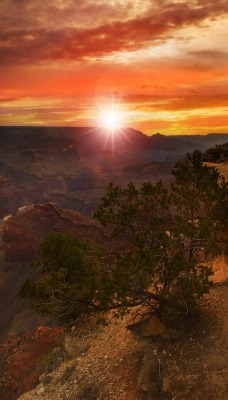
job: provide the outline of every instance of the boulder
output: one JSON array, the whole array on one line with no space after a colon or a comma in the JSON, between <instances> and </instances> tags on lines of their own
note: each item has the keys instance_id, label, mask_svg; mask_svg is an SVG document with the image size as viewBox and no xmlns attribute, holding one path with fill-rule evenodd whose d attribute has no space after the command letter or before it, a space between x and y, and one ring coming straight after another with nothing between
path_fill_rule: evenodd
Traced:
<instances>
[{"instance_id":1,"label":"boulder","mask_svg":"<svg viewBox=\"0 0 228 400\"><path fill-rule=\"evenodd\" d=\"M149 356L147 356L144 362L138 378L138 386L141 391L143 391L146 396L147 400L155 400L159 398L159 394L162 389L162 379L160 373L160 366L158 361L153 354Z\"/></svg>"},{"instance_id":2,"label":"boulder","mask_svg":"<svg viewBox=\"0 0 228 400\"><path fill-rule=\"evenodd\" d=\"M134 333L138 334L144 337L159 335L166 337L169 333L166 327L163 323L158 317L156 314L153 315L147 318L137 320L132 324L128 325L127 328Z\"/></svg>"}]
</instances>

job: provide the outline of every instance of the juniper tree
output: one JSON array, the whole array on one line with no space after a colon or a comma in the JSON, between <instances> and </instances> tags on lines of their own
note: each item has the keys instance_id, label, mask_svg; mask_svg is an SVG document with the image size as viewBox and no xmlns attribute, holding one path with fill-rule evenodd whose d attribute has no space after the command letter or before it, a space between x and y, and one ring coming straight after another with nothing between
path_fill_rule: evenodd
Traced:
<instances>
[{"instance_id":1,"label":"juniper tree","mask_svg":"<svg viewBox=\"0 0 228 400\"><path fill-rule=\"evenodd\" d=\"M19 294L21 298L28 298L32 306L36 308L39 313L46 315L50 315L63 321L77 317L83 313L87 313L92 310L102 305L102 293L98 303L97 299L99 292L99 286L106 287L101 283L108 271L106 262L107 252L105 254L102 247L91 241L80 241L67 232L62 233L52 233L47 236L39 248L39 253L37 258L33 264L33 268L38 266L42 276L35 281L27 279L20 289Z\"/></svg>"},{"instance_id":2,"label":"juniper tree","mask_svg":"<svg viewBox=\"0 0 228 400\"><path fill-rule=\"evenodd\" d=\"M153 309L162 308L174 308L188 311L194 304L195 298L208 292L211 283L209 279L212 271L208 263L209 257L222 251L221 233L227 225L227 185L216 169L203 164L201 152L196 151L187 157L186 161L175 164L172 173L175 179L169 191L164 188L162 181L156 184L144 183L138 191L132 182L124 189L110 185L95 215L103 225L111 229L113 238L126 242L126 248L119 253L115 260L113 271L117 301L123 304L145 303Z\"/></svg>"},{"instance_id":3,"label":"juniper tree","mask_svg":"<svg viewBox=\"0 0 228 400\"><path fill-rule=\"evenodd\" d=\"M209 278L212 273L211 268L208 264L209 257L222 251L223 247L221 232L225 230L227 225L227 185L216 169L203 164L201 152L196 151L185 160L175 164L172 172L174 179L170 189L165 188L161 181L155 184L144 182L139 189L131 182L124 188L110 184L94 216L108 229L112 239L112 245L105 249L91 242L81 242L67 234L52 234L46 238L40 248L38 262L42 267L42 278L36 282L26 281L20 292L21 296L29 298L31 302L40 312L47 313L63 318L74 318L84 312L95 310L107 311L114 308L124 313L129 307L140 305L147 306L149 311L189 311L194 305L195 298L207 293L211 284Z\"/></svg>"}]
</instances>

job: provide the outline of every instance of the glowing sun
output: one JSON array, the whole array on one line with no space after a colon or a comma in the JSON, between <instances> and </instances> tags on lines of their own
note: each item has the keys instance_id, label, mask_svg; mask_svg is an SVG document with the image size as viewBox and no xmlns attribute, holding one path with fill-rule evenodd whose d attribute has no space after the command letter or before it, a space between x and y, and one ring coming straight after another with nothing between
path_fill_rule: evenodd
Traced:
<instances>
[{"instance_id":1,"label":"glowing sun","mask_svg":"<svg viewBox=\"0 0 228 400\"><path fill-rule=\"evenodd\" d=\"M116 110L112 109L113 110L107 110L103 111L100 117L101 125L102 127L106 128L110 131L114 131L120 129L121 129L122 121L122 117L121 113Z\"/></svg>"}]
</instances>

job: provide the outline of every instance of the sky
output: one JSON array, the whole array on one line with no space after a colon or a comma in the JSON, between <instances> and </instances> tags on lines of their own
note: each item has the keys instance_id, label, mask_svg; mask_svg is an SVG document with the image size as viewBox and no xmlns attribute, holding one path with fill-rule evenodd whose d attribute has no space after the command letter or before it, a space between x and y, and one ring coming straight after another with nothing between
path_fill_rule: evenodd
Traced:
<instances>
[{"instance_id":1,"label":"sky","mask_svg":"<svg viewBox=\"0 0 228 400\"><path fill-rule=\"evenodd\" d=\"M102 116L110 112L118 114L122 125L139 130L149 135L159 132L163 134L206 134L212 132L228 132L228 0L49 0L44 2L39 0L1 0L0 5L0 125L90 126L98 126L102 124Z\"/></svg>"}]
</instances>

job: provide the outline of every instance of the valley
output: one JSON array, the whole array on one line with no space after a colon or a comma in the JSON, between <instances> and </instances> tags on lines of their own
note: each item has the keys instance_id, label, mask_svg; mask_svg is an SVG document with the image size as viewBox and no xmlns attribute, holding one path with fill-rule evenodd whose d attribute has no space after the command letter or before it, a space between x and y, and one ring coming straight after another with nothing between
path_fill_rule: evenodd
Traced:
<instances>
[{"instance_id":1,"label":"valley","mask_svg":"<svg viewBox=\"0 0 228 400\"><path fill-rule=\"evenodd\" d=\"M174 162L196 148L203 150L209 145L223 142L227 139L228 135L224 134L190 138L182 137L170 137L157 134L150 137L132 129L126 129L118 133L114 139L103 130L94 130L83 128L48 128L26 127L0 127L0 218L16 212L19 208L30 204L54 202L62 207L74 209L87 216L91 216L110 182L125 186L127 182L132 181L138 186L144 181L149 180L155 182L162 178L164 181L170 179L170 171Z\"/></svg>"},{"instance_id":2,"label":"valley","mask_svg":"<svg viewBox=\"0 0 228 400\"><path fill-rule=\"evenodd\" d=\"M37 314L26 301L18 298L19 288L26 278L40 276L39 268L31 264L37 253L39 245L48 233L68 231L80 239L90 239L110 247L113 243L108 233L97 221L91 218L110 182L125 187L130 180L138 187L145 181L157 182L161 178L167 187L172 179L171 170L175 161L184 159L186 153L198 148L203 151L210 145L226 142L228 135L208 135L204 137L168 137L158 134L148 137L134 130L125 130L121 136L115 139L115 150L111 138L105 138L103 131L88 133L85 128L44 128L0 127L0 277L1 321L0 331L2 360L1 364L0 395L5 400L16 400L19 395L36 387L33 392L23 395L21 400L40 399L100 399L105 400L144 399L146 395L138 382L143 360L151 360L152 354L156 355L163 381L162 392L156 399L182 399L184 381L189 383L184 390L185 399L194 400L199 397L200 389L198 368L204 368L203 381L205 395L201 400L207 400L215 395L218 400L225 400L225 391L222 379L225 375L225 355L219 358L219 350L224 347L226 302L222 295L226 292L227 274L227 258L223 256L213 261L215 288L202 304L202 311L206 310L205 319L195 321L206 334L202 338L193 328L190 333L182 331L173 340L166 342L164 338L138 338L126 331L127 318L114 324L110 321L110 325L96 328L93 317L89 323L83 319L64 335L56 320ZM56 346L63 346L63 342L70 356L60 354L56 372L45 370L44 356ZM227 161L215 166L227 178ZM212 347L213 337L218 337L214 350L205 358L205 353ZM27 366L34 369L34 376L29 380ZM193 344L199 349L199 356L195 359ZM189 368L185 365L185 356L192 360ZM217 315L219 301L222 305L221 317ZM110 352L110 345L117 349L116 356ZM70 371L69 380L64 378L65 370ZM209 384L206 370L213 381ZM80 377L74 372L76 359L76 371L80 371ZM103 344L99 350L100 339ZM116 386L116 393L111 389ZM176 372L180 378L175 379ZM95 382L100 384L95 388Z\"/></svg>"}]
</instances>

